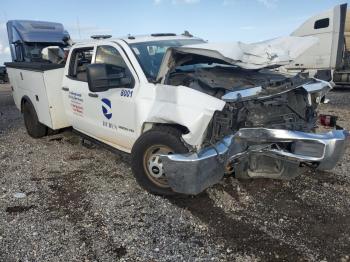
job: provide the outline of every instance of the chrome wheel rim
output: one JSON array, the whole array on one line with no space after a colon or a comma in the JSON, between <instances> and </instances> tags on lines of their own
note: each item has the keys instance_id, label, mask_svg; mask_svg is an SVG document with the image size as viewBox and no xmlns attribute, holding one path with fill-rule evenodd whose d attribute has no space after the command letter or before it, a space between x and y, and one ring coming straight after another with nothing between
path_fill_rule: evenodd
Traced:
<instances>
[{"instance_id":1,"label":"chrome wheel rim","mask_svg":"<svg viewBox=\"0 0 350 262\"><path fill-rule=\"evenodd\" d=\"M154 145L147 149L144 155L143 162L144 169L146 174L151 181L158 186L164 188L169 188L168 182L165 175L163 167L163 163L162 163L160 158L159 155L162 155L173 154L173 150L167 146L163 145Z\"/></svg>"}]
</instances>

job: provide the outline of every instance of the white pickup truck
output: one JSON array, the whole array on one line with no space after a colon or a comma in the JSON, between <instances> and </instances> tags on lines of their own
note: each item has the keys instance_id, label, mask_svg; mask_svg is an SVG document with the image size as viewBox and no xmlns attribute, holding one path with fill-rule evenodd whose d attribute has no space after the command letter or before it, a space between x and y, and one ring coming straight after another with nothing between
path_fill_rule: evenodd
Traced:
<instances>
[{"instance_id":1,"label":"white pickup truck","mask_svg":"<svg viewBox=\"0 0 350 262\"><path fill-rule=\"evenodd\" d=\"M25 125L30 136L37 138L45 136L49 128L55 130L70 127L82 134L109 146L132 154L132 170L137 181L144 189L157 194L196 194L220 181L225 174L233 174L238 178L251 178L264 177L276 179L291 179L310 167L325 170L332 169L343 154L349 137L348 132L336 126L334 117L323 116L322 123L335 128L326 133L316 133L318 120L316 109L331 88L328 82L306 78L301 75L287 76L269 69L286 64L312 46L312 40L289 37L250 45L239 42L227 44L210 44L192 36L168 34L155 34L147 36L130 36L125 38L94 40L73 45L70 50L65 64L34 62L14 62L6 64L16 106L23 113Z\"/></svg>"}]
</instances>

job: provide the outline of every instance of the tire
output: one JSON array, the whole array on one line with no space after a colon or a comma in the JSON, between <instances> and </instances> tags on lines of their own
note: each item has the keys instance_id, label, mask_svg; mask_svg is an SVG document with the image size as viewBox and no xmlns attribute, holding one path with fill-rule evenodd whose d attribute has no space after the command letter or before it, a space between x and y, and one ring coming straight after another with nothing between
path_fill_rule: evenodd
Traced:
<instances>
[{"instance_id":1,"label":"tire","mask_svg":"<svg viewBox=\"0 0 350 262\"><path fill-rule=\"evenodd\" d=\"M181 140L182 132L176 128L165 126L159 126L144 133L135 143L132 149L131 156L132 156L131 165L134 176L140 186L144 189L153 194L160 195L177 195L168 185L164 174L159 178L154 177L151 173L155 170L149 166L152 166L148 160L152 159L153 154L151 152L151 157L148 157L150 152L158 147L162 148L154 153L187 153L188 149Z\"/></svg>"},{"instance_id":2,"label":"tire","mask_svg":"<svg viewBox=\"0 0 350 262\"><path fill-rule=\"evenodd\" d=\"M25 103L24 101L22 112L23 110L24 121L27 132L31 137L35 138L39 138L44 137L47 133L47 127L39 122L35 109L31 102L27 101Z\"/></svg>"}]
</instances>

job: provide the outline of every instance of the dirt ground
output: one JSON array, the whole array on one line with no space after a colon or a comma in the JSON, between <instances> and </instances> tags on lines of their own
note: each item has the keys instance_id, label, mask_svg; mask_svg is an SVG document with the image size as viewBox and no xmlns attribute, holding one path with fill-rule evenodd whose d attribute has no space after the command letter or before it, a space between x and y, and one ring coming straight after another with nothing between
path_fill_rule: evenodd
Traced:
<instances>
[{"instance_id":1,"label":"dirt ground","mask_svg":"<svg viewBox=\"0 0 350 262\"><path fill-rule=\"evenodd\" d=\"M21 115L14 106L8 87L0 86L0 261L193 261L350 261L350 158L348 150L342 162L331 172L309 172L289 182L263 179L240 182L232 177L225 178L222 182L196 197L166 198L149 194L137 185L132 175L128 155L117 155L96 146L89 148L82 145L80 138L69 131L37 140L30 138L26 133ZM331 102L321 107L321 111L339 115L339 123L350 130L350 89L332 92L329 96Z\"/></svg>"}]
</instances>

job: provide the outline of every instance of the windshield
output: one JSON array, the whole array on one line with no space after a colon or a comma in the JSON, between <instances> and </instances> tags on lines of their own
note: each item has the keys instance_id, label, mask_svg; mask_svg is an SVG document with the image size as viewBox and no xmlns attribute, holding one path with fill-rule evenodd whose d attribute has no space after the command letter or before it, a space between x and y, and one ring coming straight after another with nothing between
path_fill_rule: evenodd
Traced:
<instances>
[{"instance_id":1,"label":"windshield","mask_svg":"<svg viewBox=\"0 0 350 262\"><path fill-rule=\"evenodd\" d=\"M177 47L186 45L190 45L204 43L204 41L199 39L182 39L180 40L169 40L157 41L145 42L130 44L131 48L135 54L147 78L154 81L158 74L162 60L167 48L172 47Z\"/></svg>"}]
</instances>

